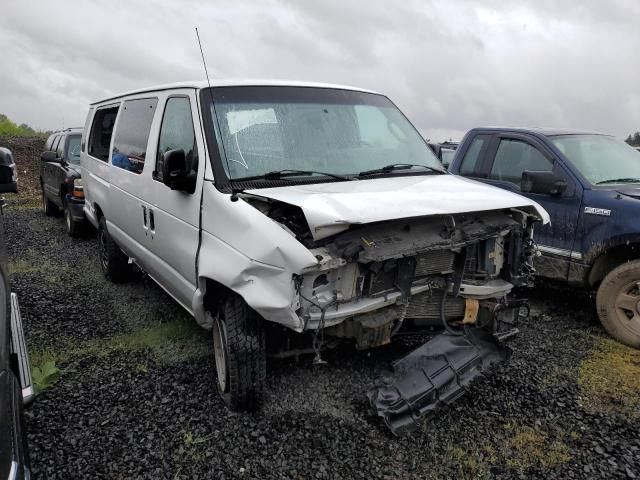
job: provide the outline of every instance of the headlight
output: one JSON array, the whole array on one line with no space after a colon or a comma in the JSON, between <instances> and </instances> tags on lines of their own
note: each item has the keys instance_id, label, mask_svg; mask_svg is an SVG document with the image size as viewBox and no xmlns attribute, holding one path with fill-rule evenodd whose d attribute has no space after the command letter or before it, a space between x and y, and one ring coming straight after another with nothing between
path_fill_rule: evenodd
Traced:
<instances>
[{"instance_id":1,"label":"headlight","mask_svg":"<svg viewBox=\"0 0 640 480\"><path fill-rule=\"evenodd\" d=\"M80 199L84 199L84 190L83 183L81 178L76 178L73 182L72 197Z\"/></svg>"}]
</instances>

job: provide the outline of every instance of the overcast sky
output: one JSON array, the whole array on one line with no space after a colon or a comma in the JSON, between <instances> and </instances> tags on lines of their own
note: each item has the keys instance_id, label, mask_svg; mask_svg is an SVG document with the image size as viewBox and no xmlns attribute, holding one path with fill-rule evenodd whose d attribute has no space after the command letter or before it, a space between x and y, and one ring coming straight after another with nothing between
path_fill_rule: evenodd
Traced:
<instances>
[{"instance_id":1,"label":"overcast sky","mask_svg":"<svg viewBox=\"0 0 640 480\"><path fill-rule=\"evenodd\" d=\"M377 90L393 99L427 138L437 140L458 139L473 126L492 125L572 127L609 132L621 137L640 129L640 4L637 0L523 1L388 1L313 0L227 1L195 0L62 1L2 0L0 7L0 110L15 121L44 129L83 125L88 103L116 93L150 85L204 78L194 27L198 25L210 73L217 78L273 78L349 84Z\"/></svg>"}]
</instances>

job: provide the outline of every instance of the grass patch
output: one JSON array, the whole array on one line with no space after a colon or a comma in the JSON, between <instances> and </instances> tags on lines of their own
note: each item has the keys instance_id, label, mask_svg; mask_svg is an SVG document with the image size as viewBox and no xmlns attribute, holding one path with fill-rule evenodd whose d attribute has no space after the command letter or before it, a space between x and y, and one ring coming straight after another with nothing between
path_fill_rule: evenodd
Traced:
<instances>
[{"instance_id":1,"label":"grass patch","mask_svg":"<svg viewBox=\"0 0 640 480\"><path fill-rule=\"evenodd\" d=\"M30 262L24 259L17 259L19 260L12 261L8 263L8 269L7 269L9 276L35 273L39 273L48 283L57 283L60 279L60 269L55 267L53 264L46 260L37 262Z\"/></svg>"},{"instance_id":2,"label":"grass patch","mask_svg":"<svg viewBox=\"0 0 640 480\"><path fill-rule=\"evenodd\" d=\"M458 477L461 478L486 479L492 478L491 467L496 464L498 460L495 447L488 445L475 445L471 446L465 445L449 445L446 451L445 456L446 461L456 465Z\"/></svg>"},{"instance_id":3,"label":"grass patch","mask_svg":"<svg viewBox=\"0 0 640 480\"><path fill-rule=\"evenodd\" d=\"M513 469L521 472L533 467L538 468L550 469L567 462L571 459L568 446L560 440L556 440L550 439L547 433L530 427L508 424L504 427L512 433L511 437L506 441L505 445L510 453L507 457L506 462L509 467Z\"/></svg>"},{"instance_id":4,"label":"grass patch","mask_svg":"<svg viewBox=\"0 0 640 480\"><path fill-rule=\"evenodd\" d=\"M72 342L61 342L60 347L43 350L32 350L30 356L33 368L49 372L49 366L59 366L75 359L91 357L104 357L117 352L147 352L154 361L162 363L169 363L176 360L183 360L202 355L204 344L199 341L200 335L200 329L192 319L161 322L136 329L124 334L93 340L79 344ZM147 365L137 364L134 370L138 373L147 373Z\"/></svg>"},{"instance_id":5,"label":"grass patch","mask_svg":"<svg viewBox=\"0 0 640 480\"><path fill-rule=\"evenodd\" d=\"M578 381L582 394L582 405L590 411L608 413L619 413L637 418L640 417L640 351L628 347L608 338L601 337L596 340L595 349L580 363Z\"/></svg>"}]
</instances>

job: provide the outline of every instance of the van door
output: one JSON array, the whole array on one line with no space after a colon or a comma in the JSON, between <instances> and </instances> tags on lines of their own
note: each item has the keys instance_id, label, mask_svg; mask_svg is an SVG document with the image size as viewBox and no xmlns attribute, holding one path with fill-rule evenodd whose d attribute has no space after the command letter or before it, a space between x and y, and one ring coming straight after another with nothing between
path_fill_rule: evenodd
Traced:
<instances>
[{"instance_id":1,"label":"van door","mask_svg":"<svg viewBox=\"0 0 640 480\"><path fill-rule=\"evenodd\" d=\"M149 213L154 230L152 249L160 282L173 296L189 310L197 284L196 275L196 260L199 238L200 213L202 184L204 173L204 161L200 160L199 153L204 151L201 136L197 136L195 126L199 124L196 99L194 90L186 90L172 95L166 99L163 110L152 177L152 190L153 206ZM163 155L169 150L183 149L189 166L197 180L195 192L191 193L172 190L163 183Z\"/></svg>"},{"instance_id":2,"label":"van door","mask_svg":"<svg viewBox=\"0 0 640 480\"><path fill-rule=\"evenodd\" d=\"M536 140L523 135L496 135L487 164L487 178L483 181L519 193L541 204L548 211L552 221L546 225L536 225L534 238L545 258L535 264L541 276L566 281L570 262L574 256L573 247L578 224L582 192L582 188L555 158ZM522 174L525 170L536 171L551 171L567 182L567 190L559 195L528 193L521 193L520 188Z\"/></svg>"},{"instance_id":3,"label":"van door","mask_svg":"<svg viewBox=\"0 0 640 480\"><path fill-rule=\"evenodd\" d=\"M146 270L153 266L151 254L148 248L148 237L153 234L148 214L151 204L152 192L150 188L151 177L150 172L143 176L144 171L151 168L146 162L152 123L155 115L158 98L139 98L124 100L116 121L113 145L110 158L110 176L109 209L107 224L110 234L127 255L133 258Z\"/></svg>"}]
</instances>

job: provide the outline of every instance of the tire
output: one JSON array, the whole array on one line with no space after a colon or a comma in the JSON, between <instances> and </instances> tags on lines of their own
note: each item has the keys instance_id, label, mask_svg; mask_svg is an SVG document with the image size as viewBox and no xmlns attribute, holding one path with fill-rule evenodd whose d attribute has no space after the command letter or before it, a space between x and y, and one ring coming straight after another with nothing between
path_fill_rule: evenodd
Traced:
<instances>
[{"instance_id":1,"label":"tire","mask_svg":"<svg viewBox=\"0 0 640 480\"><path fill-rule=\"evenodd\" d=\"M45 194L43 188L42 195L42 202L44 214L47 216L54 216L58 214L59 212L58 206L53 202L47 198Z\"/></svg>"},{"instance_id":2,"label":"tire","mask_svg":"<svg viewBox=\"0 0 640 480\"><path fill-rule=\"evenodd\" d=\"M624 344L634 348L640 349L640 260L635 260L619 266L606 275L598 290L596 299L598 315L603 326L608 333L617 340Z\"/></svg>"},{"instance_id":3,"label":"tire","mask_svg":"<svg viewBox=\"0 0 640 480\"><path fill-rule=\"evenodd\" d=\"M79 237L82 234L84 225L83 222L74 221L69 208L64 208L64 217L66 229L69 236L75 238Z\"/></svg>"},{"instance_id":4,"label":"tire","mask_svg":"<svg viewBox=\"0 0 640 480\"><path fill-rule=\"evenodd\" d=\"M98 233L100 262L103 273L107 279L115 283L120 283L125 281L130 278L131 270L130 266L128 262L128 258L116 244L110 236L107 228L105 216L99 220L99 226Z\"/></svg>"},{"instance_id":5,"label":"tire","mask_svg":"<svg viewBox=\"0 0 640 480\"><path fill-rule=\"evenodd\" d=\"M217 383L218 390L226 404L234 411L254 411L259 409L263 403L266 378L266 349L265 334L261 317L247 305L241 297L235 294L230 294L224 301L219 314L214 320L213 330L214 354L216 363Z\"/></svg>"}]
</instances>

